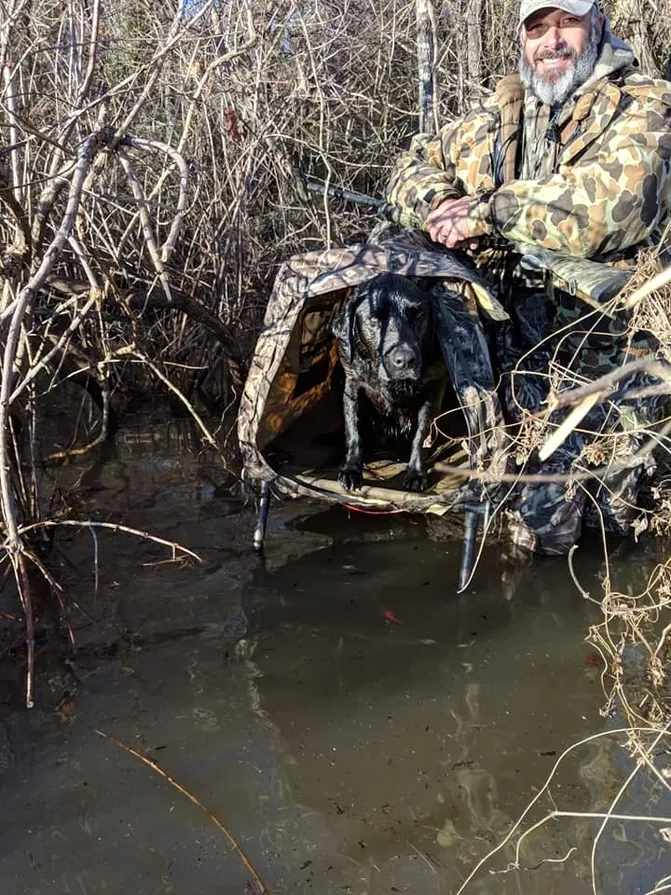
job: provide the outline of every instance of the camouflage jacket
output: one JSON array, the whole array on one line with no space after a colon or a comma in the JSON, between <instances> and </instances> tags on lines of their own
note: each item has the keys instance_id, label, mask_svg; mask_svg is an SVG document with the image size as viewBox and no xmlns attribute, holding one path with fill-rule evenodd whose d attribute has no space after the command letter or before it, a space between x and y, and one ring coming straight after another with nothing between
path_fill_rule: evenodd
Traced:
<instances>
[{"instance_id":1,"label":"camouflage jacket","mask_svg":"<svg viewBox=\"0 0 671 895\"><path fill-rule=\"evenodd\" d=\"M422 229L427 213L447 198L473 195L469 216L472 237L497 236L518 244L531 244L601 261L630 257L634 249L655 242L671 217L671 83L639 75L631 49L611 34L607 26L594 74L555 115L524 89L518 75L505 77L491 96L458 121L443 128L437 136L418 135L395 165L387 192L388 201L398 208L401 224Z\"/></svg>"}]
</instances>

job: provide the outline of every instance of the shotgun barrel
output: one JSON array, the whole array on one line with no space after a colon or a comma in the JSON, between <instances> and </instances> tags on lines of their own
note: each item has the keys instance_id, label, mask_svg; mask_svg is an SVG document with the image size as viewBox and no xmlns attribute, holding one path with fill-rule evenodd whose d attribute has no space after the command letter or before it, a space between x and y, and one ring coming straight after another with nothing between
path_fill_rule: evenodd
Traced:
<instances>
[{"instance_id":1,"label":"shotgun barrel","mask_svg":"<svg viewBox=\"0 0 671 895\"><path fill-rule=\"evenodd\" d=\"M387 220L393 221L397 219L397 209L383 200L375 198L363 193L328 184L324 181L309 177L305 181L305 185L310 191L368 207L374 208L377 214Z\"/></svg>"}]
</instances>

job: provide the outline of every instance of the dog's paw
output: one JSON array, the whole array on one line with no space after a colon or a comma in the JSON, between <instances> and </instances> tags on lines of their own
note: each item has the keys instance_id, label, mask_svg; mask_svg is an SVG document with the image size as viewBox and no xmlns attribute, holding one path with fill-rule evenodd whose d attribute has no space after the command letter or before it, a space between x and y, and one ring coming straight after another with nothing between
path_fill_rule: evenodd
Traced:
<instances>
[{"instance_id":1,"label":"dog's paw","mask_svg":"<svg viewBox=\"0 0 671 895\"><path fill-rule=\"evenodd\" d=\"M412 468L408 467L403 482L403 487L407 490L413 492L421 492L427 489L428 483L428 478L426 472L422 469Z\"/></svg>"},{"instance_id":2,"label":"dog's paw","mask_svg":"<svg viewBox=\"0 0 671 895\"><path fill-rule=\"evenodd\" d=\"M363 479L361 467L355 466L343 465L340 470L338 476L338 481L347 491L358 490L363 486Z\"/></svg>"}]
</instances>

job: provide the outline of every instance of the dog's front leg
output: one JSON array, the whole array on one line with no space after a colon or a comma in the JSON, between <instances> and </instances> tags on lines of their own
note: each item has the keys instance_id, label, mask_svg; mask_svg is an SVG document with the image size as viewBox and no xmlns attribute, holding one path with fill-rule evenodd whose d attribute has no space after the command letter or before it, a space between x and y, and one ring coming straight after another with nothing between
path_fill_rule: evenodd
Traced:
<instances>
[{"instance_id":1,"label":"dog's front leg","mask_svg":"<svg viewBox=\"0 0 671 895\"><path fill-rule=\"evenodd\" d=\"M418 492L426 490L428 479L422 456L422 448L430 427L437 396L431 393L419 408L416 427L412 442L410 457L403 483L405 490Z\"/></svg>"},{"instance_id":2,"label":"dog's front leg","mask_svg":"<svg viewBox=\"0 0 671 895\"><path fill-rule=\"evenodd\" d=\"M358 384L347 382L344 389L343 404L345 427L346 453L345 460L339 471L338 479L341 485L348 491L361 489L363 482L362 472L363 460L361 438L359 430L359 388Z\"/></svg>"}]
</instances>

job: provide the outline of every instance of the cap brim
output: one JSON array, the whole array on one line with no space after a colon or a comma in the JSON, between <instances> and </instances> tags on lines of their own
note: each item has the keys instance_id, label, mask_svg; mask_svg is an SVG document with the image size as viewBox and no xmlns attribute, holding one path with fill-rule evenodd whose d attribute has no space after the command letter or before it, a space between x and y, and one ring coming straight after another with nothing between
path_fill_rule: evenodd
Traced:
<instances>
[{"instance_id":1,"label":"cap brim","mask_svg":"<svg viewBox=\"0 0 671 895\"><path fill-rule=\"evenodd\" d=\"M530 9L524 12L524 17L521 16L519 22L520 26L532 15L542 9L559 9L575 15L585 15L595 6L596 0L566 0L566 3L561 0L539 0L539 2L532 4Z\"/></svg>"}]
</instances>

